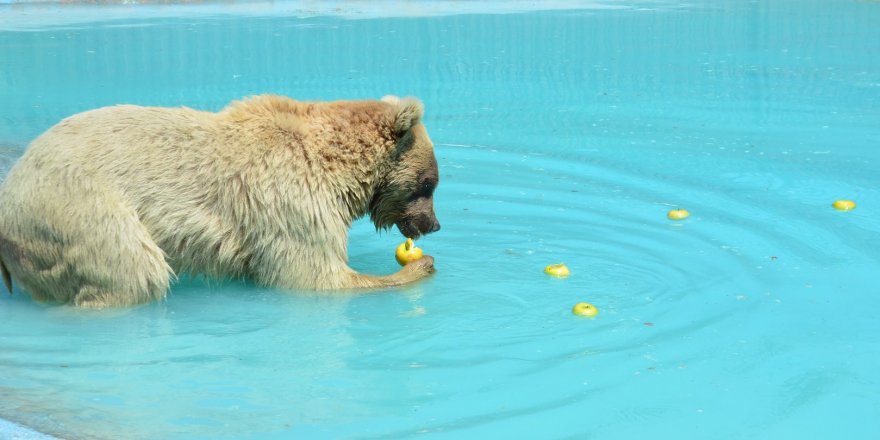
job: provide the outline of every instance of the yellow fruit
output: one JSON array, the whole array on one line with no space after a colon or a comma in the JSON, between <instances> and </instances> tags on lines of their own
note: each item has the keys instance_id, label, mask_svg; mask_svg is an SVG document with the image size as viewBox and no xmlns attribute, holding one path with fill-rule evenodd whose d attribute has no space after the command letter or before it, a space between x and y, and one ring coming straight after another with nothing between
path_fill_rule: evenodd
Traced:
<instances>
[{"instance_id":1,"label":"yellow fruit","mask_svg":"<svg viewBox=\"0 0 880 440\"><path fill-rule=\"evenodd\" d=\"M684 209L673 209L675 210L671 210L667 213L667 217L672 220L681 220L686 218L690 215L688 211Z\"/></svg>"},{"instance_id":2,"label":"yellow fruit","mask_svg":"<svg viewBox=\"0 0 880 440\"><path fill-rule=\"evenodd\" d=\"M411 238L407 238L405 242L399 245L396 249L396 254L395 256L398 263L403 266L410 262L420 259L423 255L422 249L415 246L413 241Z\"/></svg>"},{"instance_id":3,"label":"yellow fruit","mask_svg":"<svg viewBox=\"0 0 880 440\"><path fill-rule=\"evenodd\" d=\"M570 276L570 270L562 263L557 264L552 264L545 267L544 272L549 275L562 278Z\"/></svg>"},{"instance_id":4,"label":"yellow fruit","mask_svg":"<svg viewBox=\"0 0 880 440\"><path fill-rule=\"evenodd\" d=\"M592 318L596 316L599 312L597 308L591 304L583 302L581 302L574 305L572 309L572 313L576 315L581 316Z\"/></svg>"},{"instance_id":5,"label":"yellow fruit","mask_svg":"<svg viewBox=\"0 0 880 440\"><path fill-rule=\"evenodd\" d=\"M835 209L843 211L847 211L852 210L856 208L856 202L849 200L835 200L832 205Z\"/></svg>"}]
</instances>

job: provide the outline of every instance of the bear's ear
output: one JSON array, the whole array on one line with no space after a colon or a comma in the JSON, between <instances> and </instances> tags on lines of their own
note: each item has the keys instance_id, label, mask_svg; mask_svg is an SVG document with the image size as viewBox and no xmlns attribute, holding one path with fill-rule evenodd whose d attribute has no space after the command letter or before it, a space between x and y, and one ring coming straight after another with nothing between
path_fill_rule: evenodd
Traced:
<instances>
[{"instance_id":1,"label":"bear's ear","mask_svg":"<svg viewBox=\"0 0 880 440\"><path fill-rule=\"evenodd\" d=\"M401 135L406 132L419 123L424 113L424 108L422 103L417 99L412 97L400 98L393 96L384 96L381 101L391 104L394 108L394 121L393 125L395 133Z\"/></svg>"}]
</instances>

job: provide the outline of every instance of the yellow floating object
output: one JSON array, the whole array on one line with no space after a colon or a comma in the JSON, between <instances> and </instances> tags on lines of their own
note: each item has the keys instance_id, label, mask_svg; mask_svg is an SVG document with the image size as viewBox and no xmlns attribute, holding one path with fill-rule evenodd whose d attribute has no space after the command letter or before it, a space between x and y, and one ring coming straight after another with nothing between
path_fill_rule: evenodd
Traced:
<instances>
[{"instance_id":1,"label":"yellow floating object","mask_svg":"<svg viewBox=\"0 0 880 440\"><path fill-rule=\"evenodd\" d=\"M562 263L558 264L552 264L545 267L544 272L549 275L562 278L570 276L570 272L569 268Z\"/></svg>"},{"instance_id":2,"label":"yellow floating object","mask_svg":"<svg viewBox=\"0 0 880 440\"><path fill-rule=\"evenodd\" d=\"M667 213L667 217L672 220L681 220L687 218L690 214L687 210L683 209L673 209L675 210L671 210Z\"/></svg>"},{"instance_id":3,"label":"yellow floating object","mask_svg":"<svg viewBox=\"0 0 880 440\"><path fill-rule=\"evenodd\" d=\"M597 308L591 304L585 302L581 302L574 305L571 312L575 315L592 318L598 315L599 312Z\"/></svg>"},{"instance_id":4,"label":"yellow floating object","mask_svg":"<svg viewBox=\"0 0 880 440\"><path fill-rule=\"evenodd\" d=\"M410 262L418 260L423 257L423 252L421 248L415 246L413 241L411 238L407 238L405 242L399 245L396 249L395 257L398 263L403 266Z\"/></svg>"},{"instance_id":5,"label":"yellow floating object","mask_svg":"<svg viewBox=\"0 0 880 440\"><path fill-rule=\"evenodd\" d=\"M849 200L835 200L832 205L835 209L842 211L848 211L852 210L856 208L856 202Z\"/></svg>"}]
</instances>

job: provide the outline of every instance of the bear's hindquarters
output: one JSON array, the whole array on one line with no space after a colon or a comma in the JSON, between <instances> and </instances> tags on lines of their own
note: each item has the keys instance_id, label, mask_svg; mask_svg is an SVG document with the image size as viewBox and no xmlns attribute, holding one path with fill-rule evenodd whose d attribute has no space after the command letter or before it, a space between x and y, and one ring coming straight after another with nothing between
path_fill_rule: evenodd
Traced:
<instances>
[{"instance_id":1,"label":"bear's hindquarters","mask_svg":"<svg viewBox=\"0 0 880 440\"><path fill-rule=\"evenodd\" d=\"M133 305L163 298L167 291L172 273L163 253L139 219L136 211L110 186L95 180L95 176L69 175L65 178L55 175L44 176L39 189L17 172L10 174L0 195L0 200L9 210L0 214L0 255L14 282L38 300L70 302L78 306L96 308Z\"/></svg>"}]
</instances>

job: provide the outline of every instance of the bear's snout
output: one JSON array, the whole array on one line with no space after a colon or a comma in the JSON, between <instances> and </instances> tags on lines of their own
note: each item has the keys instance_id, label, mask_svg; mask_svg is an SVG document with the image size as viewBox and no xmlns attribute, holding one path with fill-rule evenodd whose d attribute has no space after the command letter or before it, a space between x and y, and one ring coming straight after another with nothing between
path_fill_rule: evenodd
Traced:
<instances>
[{"instance_id":1,"label":"bear's snout","mask_svg":"<svg viewBox=\"0 0 880 440\"><path fill-rule=\"evenodd\" d=\"M433 214L420 216L415 219L405 219L396 224L402 235L409 238L417 238L421 236L436 232L441 229L441 225Z\"/></svg>"},{"instance_id":2,"label":"bear's snout","mask_svg":"<svg viewBox=\"0 0 880 440\"><path fill-rule=\"evenodd\" d=\"M441 227L440 224L432 210L430 213L424 216L418 226L419 232L423 235L439 231Z\"/></svg>"}]
</instances>

